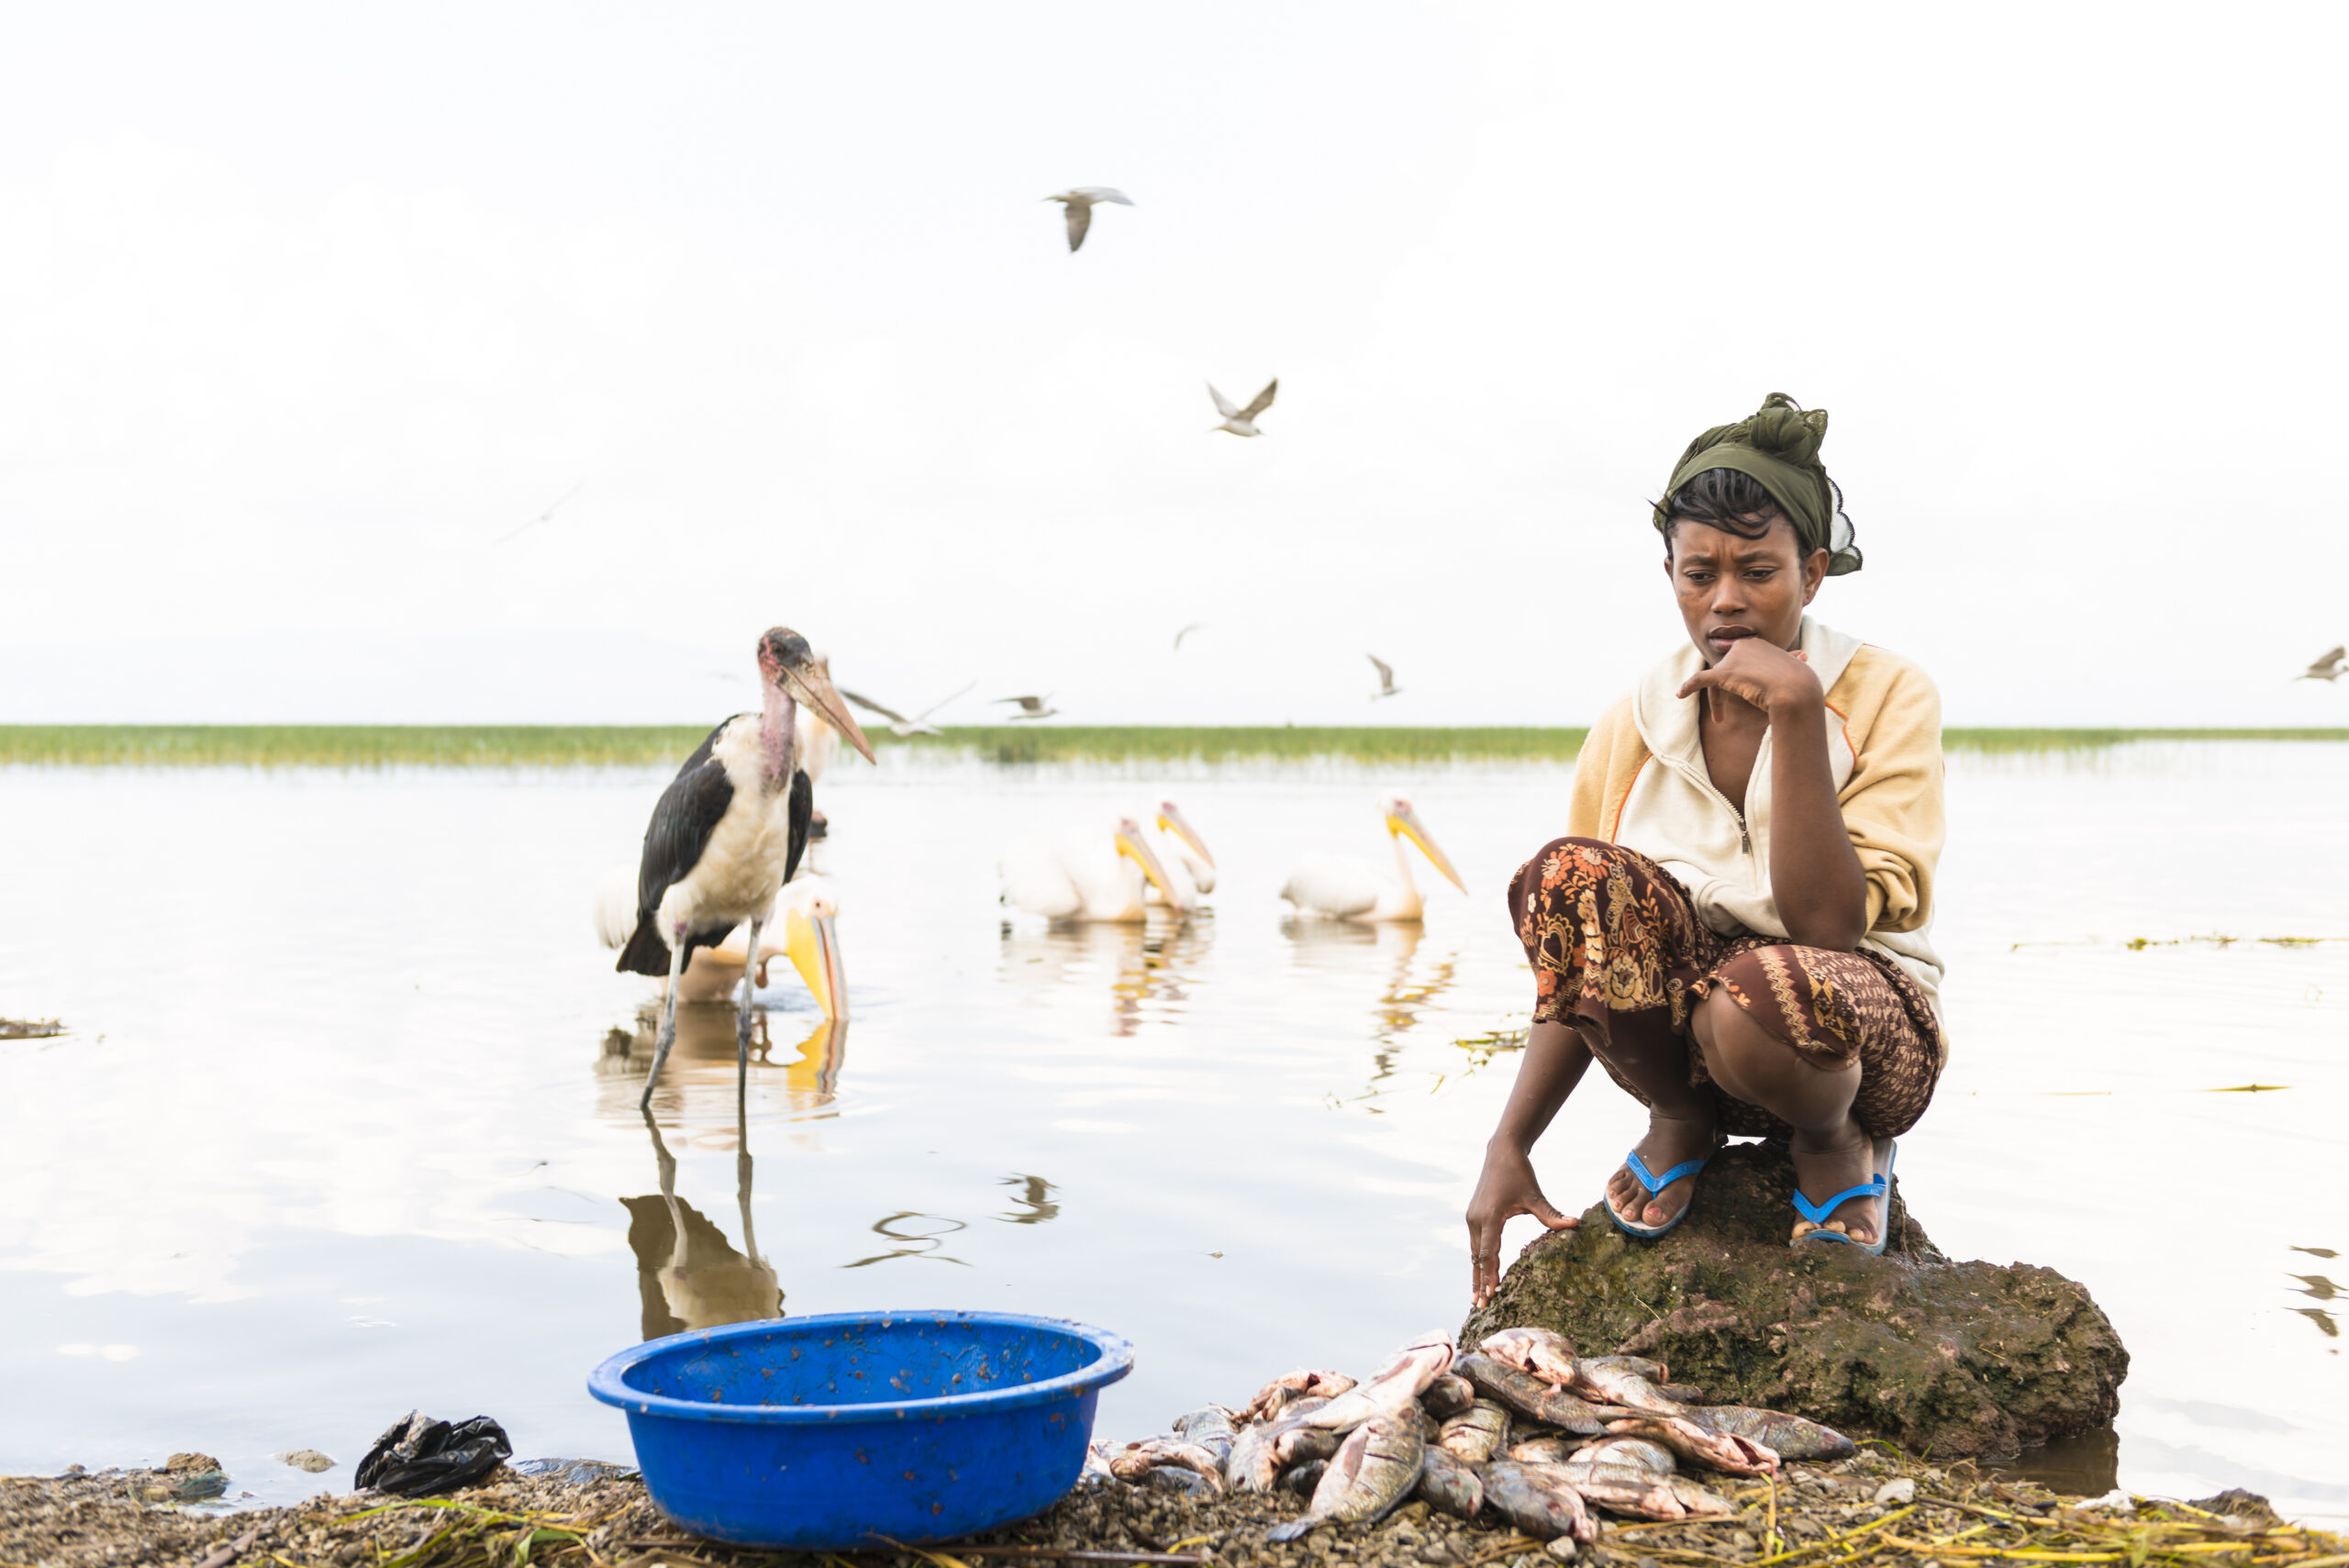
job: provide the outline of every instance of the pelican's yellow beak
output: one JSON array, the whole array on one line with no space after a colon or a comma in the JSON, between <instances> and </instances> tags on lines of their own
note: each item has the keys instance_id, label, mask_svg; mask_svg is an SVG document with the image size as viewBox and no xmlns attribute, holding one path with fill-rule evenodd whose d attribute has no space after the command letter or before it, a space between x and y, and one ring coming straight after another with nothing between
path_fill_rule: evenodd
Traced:
<instances>
[{"instance_id":1,"label":"pelican's yellow beak","mask_svg":"<svg viewBox=\"0 0 2349 1568\"><path fill-rule=\"evenodd\" d=\"M1119 853L1134 860L1141 867L1151 883L1158 888L1169 906L1179 912L1187 912L1188 905L1175 890L1159 860L1143 837L1137 823L1129 818L1121 821L1116 835L1116 844Z\"/></svg>"},{"instance_id":2,"label":"pelican's yellow beak","mask_svg":"<svg viewBox=\"0 0 2349 1568\"><path fill-rule=\"evenodd\" d=\"M1190 826L1173 801L1163 802L1155 824L1161 830L1174 833L1210 867L1216 866L1215 859L1195 829Z\"/></svg>"},{"instance_id":3,"label":"pelican's yellow beak","mask_svg":"<svg viewBox=\"0 0 2349 1568\"><path fill-rule=\"evenodd\" d=\"M1388 815L1386 819L1389 832L1407 837L1420 850L1437 870L1464 894L1468 892L1462 879L1446 856L1433 841L1419 820L1415 810L1407 806L1401 812Z\"/></svg>"},{"instance_id":4,"label":"pelican's yellow beak","mask_svg":"<svg viewBox=\"0 0 2349 1568\"><path fill-rule=\"evenodd\" d=\"M785 914L784 951L796 968L821 1011L829 1019L844 1020L850 1016L844 970L832 915L807 916L794 908Z\"/></svg>"}]
</instances>

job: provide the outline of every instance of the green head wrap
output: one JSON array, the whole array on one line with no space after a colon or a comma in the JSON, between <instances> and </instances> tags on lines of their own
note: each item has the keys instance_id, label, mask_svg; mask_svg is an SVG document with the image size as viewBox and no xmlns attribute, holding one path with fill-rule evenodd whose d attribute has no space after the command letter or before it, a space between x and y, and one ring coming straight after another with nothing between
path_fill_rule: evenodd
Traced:
<instances>
[{"instance_id":1,"label":"green head wrap","mask_svg":"<svg viewBox=\"0 0 2349 1568\"><path fill-rule=\"evenodd\" d=\"M1804 410L1787 395L1773 392L1754 416L1739 423L1709 428L1690 443L1673 472L1663 500L1654 505L1653 521L1660 533L1669 533L1671 498L1692 479L1711 469L1731 469L1747 474L1762 484L1794 527L1807 550L1823 549L1831 551L1827 575L1841 575L1860 570L1864 559L1854 544L1853 525L1842 509L1840 490L1828 476L1818 456L1830 419L1824 409Z\"/></svg>"}]
</instances>

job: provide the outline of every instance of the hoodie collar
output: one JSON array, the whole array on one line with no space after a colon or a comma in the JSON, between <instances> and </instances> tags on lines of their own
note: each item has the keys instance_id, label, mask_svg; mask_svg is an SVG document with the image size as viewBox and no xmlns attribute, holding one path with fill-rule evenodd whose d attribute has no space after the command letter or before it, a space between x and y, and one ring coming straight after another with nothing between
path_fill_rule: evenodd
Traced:
<instances>
[{"instance_id":1,"label":"hoodie collar","mask_svg":"<svg viewBox=\"0 0 2349 1568\"><path fill-rule=\"evenodd\" d=\"M1701 653L1685 639L1674 652L1651 668L1633 691L1633 716L1643 742L1651 753L1670 762L1704 771L1697 700L1676 695L1683 683L1703 667ZM1798 645L1820 681L1823 692L1832 689L1863 643L1807 615L1802 619Z\"/></svg>"}]
</instances>

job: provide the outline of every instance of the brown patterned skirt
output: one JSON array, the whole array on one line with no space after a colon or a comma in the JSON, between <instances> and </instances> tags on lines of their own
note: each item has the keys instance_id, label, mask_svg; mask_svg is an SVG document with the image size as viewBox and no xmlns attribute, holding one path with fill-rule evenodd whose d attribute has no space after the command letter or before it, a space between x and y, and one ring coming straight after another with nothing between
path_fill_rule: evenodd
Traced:
<instances>
[{"instance_id":1,"label":"brown patterned skirt","mask_svg":"<svg viewBox=\"0 0 2349 1568\"><path fill-rule=\"evenodd\" d=\"M1535 1022L1576 1022L1619 1086L1647 1102L1607 1061L1605 1048L1618 1015L1645 1014L1685 1037L1692 1006L1719 985L1768 1033L1824 1068L1859 1062L1862 1075L1853 1116L1873 1136L1896 1136L1909 1129L1927 1108L1946 1057L1946 1042L1925 992L1889 959L1869 951L1838 952L1758 936L1724 938L1705 926L1683 887L1653 861L1627 848L1596 840L1569 838L1552 841L1518 871L1508 894L1512 919L1536 976ZM1699 1051L1690 1042L1691 1082L1710 1090L1725 1134L1786 1137L1792 1129L1770 1112L1731 1096L1709 1080Z\"/></svg>"}]
</instances>

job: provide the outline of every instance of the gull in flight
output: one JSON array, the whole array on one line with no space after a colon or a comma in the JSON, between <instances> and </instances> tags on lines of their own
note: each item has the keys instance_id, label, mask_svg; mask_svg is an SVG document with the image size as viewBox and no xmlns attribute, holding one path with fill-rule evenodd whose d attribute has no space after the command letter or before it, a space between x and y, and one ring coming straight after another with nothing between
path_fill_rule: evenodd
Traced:
<instances>
[{"instance_id":1,"label":"gull in flight","mask_svg":"<svg viewBox=\"0 0 2349 1568\"><path fill-rule=\"evenodd\" d=\"M1375 655L1367 655L1378 673L1381 683L1381 689L1372 695L1372 701L1399 694L1400 688L1396 685L1393 668Z\"/></svg>"},{"instance_id":2,"label":"gull in flight","mask_svg":"<svg viewBox=\"0 0 2349 1568\"><path fill-rule=\"evenodd\" d=\"M1104 186L1080 186L1042 199L1062 202L1064 206L1069 250L1074 252L1081 248L1089 228L1092 208L1097 203L1107 202L1131 206L1136 205L1119 189Z\"/></svg>"},{"instance_id":3,"label":"gull in flight","mask_svg":"<svg viewBox=\"0 0 2349 1568\"><path fill-rule=\"evenodd\" d=\"M1023 710L1010 717L1013 721L1044 718L1057 715L1058 710L1050 706L1050 695L1030 695L995 699L998 703L1018 704Z\"/></svg>"},{"instance_id":4,"label":"gull in flight","mask_svg":"<svg viewBox=\"0 0 2349 1568\"><path fill-rule=\"evenodd\" d=\"M922 735L938 735L942 732L927 721L930 715L964 695L976 684L973 682L948 697L934 703L918 714L909 717L859 694L843 689L841 694L846 700L885 718L893 734L902 738Z\"/></svg>"},{"instance_id":5,"label":"gull in flight","mask_svg":"<svg viewBox=\"0 0 2349 1568\"><path fill-rule=\"evenodd\" d=\"M2330 683L2337 680L2344 672L2344 661L2349 661L2349 645L2337 645L2310 665L2307 671L2296 679L2318 679Z\"/></svg>"},{"instance_id":6,"label":"gull in flight","mask_svg":"<svg viewBox=\"0 0 2349 1568\"><path fill-rule=\"evenodd\" d=\"M1228 431L1241 437L1254 437L1261 434L1253 421L1273 405L1278 385L1276 377L1262 389L1245 408L1237 407L1209 383L1207 387L1217 409L1223 422L1210 429Z\"/></svg>"},{"instance_id":7,"label":"gull in flight","mask_svg":"<svg viewBox=\"0 0 2349 1568\"><path fill-rule=\"evenodd\" d=\"M584 478L540 514L503 535L494 542L502 544L538 524L551 520L556 510L578 494L584 484Z\"/></svg>"},{"instance_id":8,"label":"gull in flight","mask_svg":"<svg viewBox=\"0 0 2349 1568\"><path fill-rule=\"evenodd\" d=\"M1190 633L1204 628L1205 623L1192 623L1180 629L1174 639L1174 650L1178 652L1184 640Z\"/></svg>"}]
</instances>

